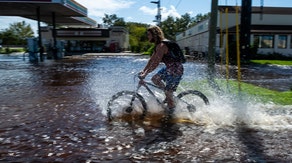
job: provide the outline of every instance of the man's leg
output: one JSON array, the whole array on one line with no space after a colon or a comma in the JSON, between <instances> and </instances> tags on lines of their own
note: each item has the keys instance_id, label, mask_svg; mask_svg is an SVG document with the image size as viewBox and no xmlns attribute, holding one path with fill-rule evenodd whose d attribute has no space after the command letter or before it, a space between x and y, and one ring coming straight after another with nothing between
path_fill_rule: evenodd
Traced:
<instances>
[{"instance_id":1,"label":"man's leg","mask_svg":"<svg viewBox=\"0 0 292 163\"><path fill-rule=\"evenodd\" d=\"M161 76L157 74L153 76L151 80L152 80L153 83L159 87L164 89L165 95L166 96L165 100L167 104L167 108L165 109L166 115L162 120L163 124L166 125L168 125L164 127L168 127L168 126L170 123L170 121L172 118L175 106L175 102L173 96L173 91L171 90L165 90L166 85L164 83L161 77L159 77Z\"/></svg>"},{"instance_id":2,"label":"man's leg","mask_svg":"<svg viewBox=\"0 0 292 163\"><path fill-rule=\"evenodd\" d=\"M168 108L174 109L175 105L174 99L173 96L173 90L166 90L164 91L165 93L166 98L165 100L167 103ZM161 77L159 77L161 76L157 74L153 76L152 79L151 79L154 84L161 88L165 89L166 86L165 85Z\"/></svg>"},{"instance_id":3,"label":"man's leg","mask_svg":"<svg viewBox=\"0 0 292 163\"><path fill-rule=\"evenodd\" d=\"M175 108L175 104L173 96L173 91L171 90L166 90L165 92L167 103L169 109L171 109Z\"/></svg>"},{"instance_id":4,"label":"man's leg","mask_svg":"<svg viewBox=\"0 0 292 163\"><path fill-rule=\"evenodd\" d=\"M163 81L162 77L160 75L164 73L164 72L159 74L155 74L151 79L153 83L164 90L166 98L165 97L165 101L167 104L167 110L166 110L168 114L168 116L171 116L171 115L174 111L176 105L175 104L174 98L173 96L173 92L175 92L171 89L165 89L166 88L166 84ZM171 83L169 83L171 78L166 79L168 78L167 77L163 80L167 80L165 82L171 85ZM172 117L168 117L170 118Z\"/></svg>"},{"instance_id":5,"label":"man's leg","mask_svg":"<svg viewBox=\"0 0 292 163\"><path fill-rule=\"evenodd\" d=\"M164 126L165 125L167 125L163 127L170 127L169 125L173 124L172 123L173 115L175 107L175 102L173 96L173 91L169 90L165 90L166 101L167 103L167 108L165 110L166 115L165 116L162 120L164 121L162 121Z\"/></svg>"},{"instance_id":6,"label":"man's leg","mask_svg":"<svg viewBox=\"0 0 292 163\"><path fill-rule=\"evenodd\" d=\"M165 88L165 84L163 82L161 78L158 74L155 74L151 79L154 84L163 89Z\"/></svg>"}]
</instances>

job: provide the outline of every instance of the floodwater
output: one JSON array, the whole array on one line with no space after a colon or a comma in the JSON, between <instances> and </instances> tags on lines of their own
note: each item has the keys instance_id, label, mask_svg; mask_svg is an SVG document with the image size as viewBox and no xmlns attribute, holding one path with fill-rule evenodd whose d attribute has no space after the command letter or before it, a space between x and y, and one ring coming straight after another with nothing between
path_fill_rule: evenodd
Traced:
<instances>
[{"instance_id":1,"label":"floodwater","mask_svg":"<svg viewBox=\"0 0 292 163\"><path fill-rule=\"evenodd\" d=\"M272 90L281 91L285 91L292 90L292 66L267 65L259 65L257 66L245 66L241 67L242 79L243 82L251 83L252 84ZM237 72L238 70L236 66L230 66L230 78L234 79L238 79L237 78L238 73ZM226 68L225 67L223 71L222 74L226 74L226 70Z\"/></svg>"},{"instance_id":2,"label":"floodwater","mask_svg":"<svg viewBox=\"0 0 292 163\"><path fill-rule=\"evenodd\" d=\"M198 90L206 92L210 101L210 105L198 109L190 118L194 123L176 123L167 127L153 126L149 124L135 123L131 124L121 121L108 122L105 113L107 102L114 93L123 90L134 90L137 83L134 79L134 75L142 69L146 62L146 58L136 56L112 57L74 57L57 61L49 60L36 64L30 63L21 56L12 56L8 57L0 56L0 145L0 162L124 162L292 162L292 106L282 106L271 103L267 104L262 104L253 97L244 96L240 98L229 94L218 95L210 88L199 88ZM197 63L186 63L184 81L194 81L198 79L205 79L206 65ZM255 72L262 75L268 70L256 67L245 73L251 75ZM277 72L291 73L292 67L277 67ZM291 78L281 74L285 79L291 86ZM179 111L175 111L176 118L180 118ZM264 78L258 83L265 83ZM288 89L287 86L280 89ZM271 66L269 72L273 71Z\"/></svg>"}]
</instances>

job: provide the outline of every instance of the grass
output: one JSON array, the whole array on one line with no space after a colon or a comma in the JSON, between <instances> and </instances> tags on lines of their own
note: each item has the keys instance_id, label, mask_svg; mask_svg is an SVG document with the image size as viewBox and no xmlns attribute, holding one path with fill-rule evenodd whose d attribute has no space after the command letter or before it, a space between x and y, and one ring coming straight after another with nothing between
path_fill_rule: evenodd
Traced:
<instances>
[{"instance_id":1,"label":"grass","mask_svg":"<svg viewBox=\"0 0 292 163\"><path fill-rule=\"evenodd\" d=\"M282 60L251 60L251 63L260 64L264 64L262 65L266 64L281 65L285 65L292 66L292 61Z\"/></svg>"},{"instance_id":2,"label":"grass","mask_svg":"<svg viewBox=\"0 0 292 163\"><path fill-rule=\"evenodd\" d=\"M290 91L287 91L283 92L271 90L243 82L240 83L241 89L241 93L258 99L262 102L265 103L272 102L276 104L285 105L292 105L292 85ZM290 60L251 60L251 63L265 65L269 64L276 65L281 65L292 66L292 61ZM229 88L229 90L225 90L225 91L229 91L230 93L235 94L239 92L238 82L236 81L229 80L228 84ZM228 87L227 86L227 84L226 80L215 80L218 85L220 89ZM206 86L207 81L203 81L203 83L193 85L196 88L200 87L200 85L204 85Z\"/></svg>"},{"instance_id":3,"label":"grass","mask_svg":"<svg viewBox=\"0 0 292 163\"><path fill-rule=\"evenodd\" d=\"M12 47L4 47L0 48L0 54L10 54L16 52L25 52L25 48L19 47L18 48Z\"/></svg>"},{"instance_id":4,"label":"grass","mask_svg":"<svg viewBox=\"0 0 292 163\"><path fill-rule=\"evenodd\" d=\"M292 105L292 90L283 92L275 91L264 88L250 84L242 82L240 83L241 91L239 91L238 82L236 81L230 80L229 79L228 84L226 80L215 80L216 84L218 85L220 89L229 94L239 95L238 94L238 92L256 99L262 102L263 103L270 103L270 102L281 105ZM209 91L213 89L211 88L206 80L201 80L203 81L198 81L190 83L181 83L185 86L201 91L207 96L211 96L211 95ZM229 89L227 89L227 85L228 85Z\"/></svg>"},{"instance_id":5,"label":"grass","mask_svg":"<svg viewBox=\"0 0 292 163\"><path fill-rule=\"evenodd\" d=\"M240 84L241 88L241 92L250 96L254 97L258 99L264 103L272 102L276 104L285 105L292 105L292 91L288 91L282 92L271 90L257 86L250 84L242 82ZM235 93L239 90L237 81L229 81L230 88L232 88L232 90L231 92ZM225 80L225 84L226 86L226 82Z\"/></svg>"}]
</instances>

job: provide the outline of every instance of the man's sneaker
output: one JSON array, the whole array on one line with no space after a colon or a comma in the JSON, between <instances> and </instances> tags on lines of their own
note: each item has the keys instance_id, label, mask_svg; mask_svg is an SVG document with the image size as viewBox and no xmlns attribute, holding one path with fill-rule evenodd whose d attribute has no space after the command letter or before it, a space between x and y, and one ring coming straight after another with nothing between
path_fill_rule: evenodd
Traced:
<instances>
[{"instance_id":1,"label":"man's sneaker","mask_svg":"<svg viewBox=\"0 0 292 163\"><path fill-rule=\"evenodd\" d=\"M174 124L172 123L173 115L172 114L168 114L166 115L161 119L161 123L163 128L168 128L172 126Z\"/></svg>"},{"instance_id":2,"label":"man's sneaker","mask_svg":"<svg viewBox=\"0 0 292 163\"><path fill-rule=\"evenodd\" d=\"M164 123L168 123L172 120L173 116L173 115L175 108L169 108L167 109L166 107L165 111L165 115L166 114L164 118L163 116L162 122Z\"/></svg>"},{"instance_id":3,"label":"man's sneaker","mask_svg":"<svg viewBox=\"0 0 292 163\"><path fill-rule=\"evenodd\" d=\"M168 108L168 115L172 115L174 113L175 109L174 107L172 108Z\"/></svg>"},{"instance_id":4,"label":"man's sneaker","mask_svg":"<svg viewBox=\"0 0 292 163\"><path fill-rule=\"evenodd\" d=\"M168 115L164 116L161 120L162 126L165 127L170 125L168 124L170 124L172 119L172 115Z\"/></svg>"}]
</instances>

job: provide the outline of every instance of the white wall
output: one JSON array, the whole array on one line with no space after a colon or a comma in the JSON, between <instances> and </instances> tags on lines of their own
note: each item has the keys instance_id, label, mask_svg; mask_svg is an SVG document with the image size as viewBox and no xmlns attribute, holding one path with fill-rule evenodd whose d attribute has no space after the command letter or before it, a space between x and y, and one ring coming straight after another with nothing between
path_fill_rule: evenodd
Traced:
<instances>
[{"instance_id":1,"label":"white wall","mask_svg":"<svg viewBox=\"0 0 292 163\"><path fill-rule=\"evenodd\" d=\"M182 47L180 48L188 47L192 50L204 52L208 51L209 35L208 29L209 27L209 19L201 22L195 26L178 35L177 35L176 39L177 43ZM292 15L267 14L263 14L261 20L261 14L252 14L252 25L288 25L292 26ZM218 19L217 27L219 30L221 27L224 31L226 28L235 27L237 20L240 24L240 14L232 13L227 14L218 12L218 16L217 21ZM274 35L275 37L274 44L274 48L259 48L257 52L264 54L275 53L273 52L284 54L282 55L292 56L291 39L292 33L288 34L287 45L287 49L282 49L277 47L278 43L278 34ZM220 51L219 50L220 34L218 34L216 40L216 50ZM251 45L253 40L253 35L251 35ZM268 28L264 30L269 30Z\"/></svg>"}]
</instances>

